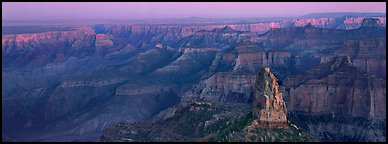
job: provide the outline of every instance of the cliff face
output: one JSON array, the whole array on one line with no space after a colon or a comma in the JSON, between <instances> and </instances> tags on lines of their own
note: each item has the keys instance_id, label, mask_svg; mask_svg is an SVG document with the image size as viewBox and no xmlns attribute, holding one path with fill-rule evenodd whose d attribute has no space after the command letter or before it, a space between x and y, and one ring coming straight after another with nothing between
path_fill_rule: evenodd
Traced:
<instances>
[{"instance_id":1,"label":"cliff face","mask_svg":"<svg viewBox=\"0 0 388 144\"><path fill-rule=\"evenodd\" d=\"M287 51L282 51L277 49L273 49L267 50L263 46L256 44L253 43L247 40L241 43L236 46L237 56L233 70L234 71L240 72L244 72L248 71L252 73L258 73L260 69L264 66L282 66L287 65L291 57L291 53Z\"/></svg>"},{"instance_id":2,"label":"cliff face","mask_svg":"<svg viewBox=\"0 0 388 144\"><path fill-rule=\"evenodd\" d=\"M96 39L95 46L98 47L109 47L113 46L113 41L110 39L112 39L112 35L102 34L96 34Z\"/></svg>"},{"instance_id":3,"label":"cliff face","mask_svg":"<svg viewBox=\"0 0 388 144\"><path fill-rule=\"evenodd\" d=\"M235 102L248 103L252 96L252 90L255 78L255 76L251 74L245 73L224 72L220 72L215 74L209 78L201 82L197 85L190 91L185 94L182 98L182 102L188 104L193 101L198 100L205 100L215 102Z\"/></svg>"},{"instance_id":4,"label":"cliff face","mask_svg":"<svg viewBox=\"0 0 388 144\"><path fill-rule=\"evenodd\" d=\"M257 46L259 45L254 44L249 41L245 41L237 46L236 48L238 55L237 53L236 63L233 69L235 71L244 71L257 72L258 67L262 67L263 66L268 65L268 62L265 49L262 47Z\"/></svg>"},{"instance_id":5,"label":"cliff face","mask_svg":"<svg viewBox=\"0 0 388 144\"><path fill-rule=\"evenodd\" d=\"M264 67L258 75L255 83L254 90L254 94L252 102L253 108L253 113L254 117L258 117L258 123L260 127L271 127L269 128L278 127L285 127L287 120L286 115L287 117L287 111L285 103L283 100L282 94L279 90L277 80L275 76L271 73L269 67Z\"/></svg>"},{"instance_id":6,"label":"cliff face","mask_svg":"<svg viewBox=\"0 0 388 144\"><path fill-rule=\"evenodd\" d=\"M361 27L363 22L365 19L369 19L370 18L360 17L346 17L342 24L337 28L349 29L347 30L352 29L353 29ZM371 18L378 19L381 23L379 24L383 25L386 25L386 17L373 17Z\"/></svg>"},{"instance_id":7,"label":"cliff face","mask_svg":"<svg viewBox=\"0 0 388 144\"><path fill-rule=\"evenodd\" d=\"M77 47L86 46L91 43L84 42L83 40L90 40L90 38L94 33L92 29L85 27L83 27L73 31L57 32L50 32L31 34L24 34L6 35L2 35L2 48L3 52L9 53L11 51L19 50L25 48L27 44L35 44L28 48L31 48L29 49L36 48L42 48L41 45L46 44L68 44L73 47Z\"/></svg>"},{"instance_id":8,"label":"cliff face","mask_svg":"<svg viewBox=\"0 0 388 144\"><path fill-rule=\"evenodd\" d=\"M368 74L372 74L380 78L386 79L386 39L385 28L381 26L380 20L376 19L364 19L363 22L364 22L360 28L347 32L349 38L344 40L342 43L341 47L335 50L330 54L345 55L351 57L352 65L357 67L362 70L367 72Z\"/></svg>"},{"instance_id":9,"label":"cliff face","mask_svg":"<svg viewBox=\"0 0 388 144\"><path fill-rule=\"evenodd\" d=\"M337 54L346 55L350 56L353 60L353 66L355 66L362 70L363 70L380 78L386 79L386 39L383 37L379 38L374 38L359 40L350 40L344 41L343 48L337 50L336 52Z\"/></svg>"},{"instance_id":10,"label":"cliff face","mask_svg":"<svg viewBox=\"0 0 388 144\"><path fill-rule=\"evenodd\" d=\"M150 26L152 25L102 25L101 28L102 33L114 35L115 41L125 43L130 43L134 45L138 44L143 41L151 44L152 45L163 41L169 45L173 45L177 42L174 40L180 39L194 35L197 31L210 31L214 29L221 29L227 26L234 30L239 31L250 32L256 34L262 34L272 29L276 28L295 27L303 27L309 24L314 27L321 28L344 29L356 29L360 27L363 19L366 17L357 17L335 18L316 18L296 19L292 19L280 21L245 24L213 24L194 26L172 26L166 25L160 26L156 25ZM376 19L380 19L381 23L385 26L385 17L375 17Z\"/></svg>"},{"instance_id":11,"label":"cliff face","mask_svg":"<svg viewBox=\"0 0 388 144\"><path fill-rule=\"evenodd\" d=\"M362 141L382 141L385 139L384 134L386 111L386 85L384 80L374 77L359 69L353 66L348 56L330 56L322 59L322 63L316 67L299 76L286 78L283 83L287 91L285 96L289 97L288 106L289 110L294 113L292 117L297 120L299 124L303 125L305 129L310 129L311 133L320 140L327 141L357 140ZM321 117L328 117L324 119L313 121L304 121L299 117L309 117L314 118ZM357 129L356 131L351 131L352 128ZM334 129L332 125L338 125Z\"/></svg>"},{"instance_id":12,"label":"cliff face","mask_svg":"<svg viewBox=\"0 0 388 144\"><path fill-rule=\"evenodd\" d=\"M359 28L365 19L365 26L369 20L363 17L358 18L348 17L343 22L336 18L321 18L299 19L287 20L276 22L272 22L249 24L231 24L215 25L193 26L164 26L132 25L103 25L101 29L94 29L100 33L97 34L90 28L83 27L73 31L61 32L50 32L34 34L2 35L2 50L3 56L18 60L7 61L6 65L20 66L29 65L34 66L43 64L48 61L54 61L56 62L66 60L67 57L72 56L76 57L81 56L93 55L104 56L115 52L121 50L122 46L129 44L139 48L151 48L156 44L161 42L176 47L180 47L188 45L196 45L204 43L198 47L208 46L215 47L228 47L223 43L238 43L246 39L256 39L250 34L241 32L263 33L273 28L281 28L293 26L306 26L308 23L315 27L324 28L340 28L337 23L357 23L357 26L344 29L352 29ZM231 33L223 33L220 35L211 34L211 32L199 32L202 31L211 31L214 29L222 29L226 27L236 31ZM279 42L279 47L288 42L291 42L285 34ZM376 17L381 25L385 25L385 17ZM25 61L23 57L27 57L30 61ZM206 40L199 43L199 39ZM183 38L183 42L177 42ZM121 47L113 47L118 44ZM346 20L351 18L356 20ZM43 51L47 55L42 55ZM192 36L192 38L185 38ZM16 51L18 52L16 57Z\"/></svg>"},{"instance_id":13,"label":"cliff face","mask_svg":"<svg viewBox=\"0 0 388 144\"><path fill-rule=\"evenodd\" d=\"M322 28L333 28L354 29L360 27L362 20L366 17L347 17L343 20L339 18L332 18L329 17L325 18L315 18L295 19L285 20L281 21L267 22L247 24L213 24L198 26L145 26L139 25L133 26L127 25L115 26L106 26L105 32L111 31L113 35L119 34L123 36L132 34L142 36L149 36L157 34L164 33L168 34L166 38L181 37L186 37L191 35L198 31L205 30L211 30L217 28L222 28L228 26L235 30L240 31L248 31L256 33L263 33L273 28L281 28L291 26L300 26L302 27L310 23L312 26ZM375 17L384 23L385 23L385 17ZM346 24L345 28L340 26ZM174 35L170 34L177 33Z\"/></svg>"},{"instance_id":14,"label":"cliff face","mask_svg":"<svg viewBox=\"0 0 388 144\"><path fill-rule=\"evenodd\" d=\"M272 51L268 52L268 58L267 56L268 62L268 64L271 65L276 65L276 66L288 64L287 62L291 57L291 53L286 51Z\"/></svg>"},{"instance_id":15,"label":"cliff face","mask_svg":"<svg viewBox=\"0 0 388 144\"><path fill-rule=\"evenodd\" d=\"M307 75L302 76L299 78L290 78L284 82L285 86L292 85L290 89L290 94L289 109L293 111L301 111L319 114L347 115L354 117L362 117L368 119L382 119L385 112L385 105L377 105L376 100L380 102L383 101L385 88L382 81L372 77L367 76L367 75L351 65L349 57L331 57L327 62L323 62L319 67L309 71ZM326 68L332 71L323 70ZM309 94L317 93L313 95Z\"/></svg>"},{"instance_id":16,"label":"cliff face","mask_svg":"<svg viewBox=\"0 0 388 144\"><path fill-rule=\"evenodd\" d=\"M336 21L336 19L334 18L311 18L309 19L304 19L292 20L292 21L296 27L297 26L302 27L308 24L312 24L310 25L321 28L330 28L334 27L334 25Z\"/></svg>"},{"instance_id":17,"label":"cliff face","mask_svg":"<svg viewBox=\"0 0 388 144\"><path fill-rule=\"evenodd\" d=\"M113 45L112 36L104 34L97 34L90 28L86 27L82 27L77 30L61 32L50 32L30 34L2 35L2 55L4 58L3 65L7 68L35 67L39 66L43 66L49 63L65 62L69 57L75 57L79 58L87 56L103 56L107 55L109 50Z\"/></svg>"}]
</instances>

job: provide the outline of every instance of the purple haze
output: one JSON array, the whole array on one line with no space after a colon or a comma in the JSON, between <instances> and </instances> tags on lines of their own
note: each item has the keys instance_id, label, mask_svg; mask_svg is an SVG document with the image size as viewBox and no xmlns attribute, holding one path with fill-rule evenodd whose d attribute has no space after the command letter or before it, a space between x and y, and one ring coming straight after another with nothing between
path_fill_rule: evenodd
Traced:
<instances>
[{"instance_id":1,"label":"purple haze","mask_svg":"<svg viewBox=\"0 0 388 144\"><path fill-rule=\"evenodd\" d=\"M236 2L142 2L68 2L64 3L54 2L35 2L31 3L27 2L2 2L2 14L3 20L18 20L41 19L87 19L110 18L118 19L121 18L175 18L190 17L194 16L198 17L217 18L254 17L275 17L298 16L310 13L325 12L373 12L386 13L386 2L326 2L320 3L316 2L257 2L253 3L243 2L240 3Z\"/></svg>"}]
</instances>

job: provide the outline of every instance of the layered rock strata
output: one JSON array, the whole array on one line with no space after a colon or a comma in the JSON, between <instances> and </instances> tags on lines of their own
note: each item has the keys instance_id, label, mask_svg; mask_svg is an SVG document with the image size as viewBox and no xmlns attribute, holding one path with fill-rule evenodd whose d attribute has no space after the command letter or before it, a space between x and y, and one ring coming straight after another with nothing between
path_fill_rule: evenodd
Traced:
<instances>
[{"instance_id":1,"label":"layered rock strata","mask_svg":"<svg viewBox=\"0 0 388 144\"><path fill-rule=\"evenodd\" d=\"M254 117L258 117L259 121L259 125L262 127L271 127L269 128L278 127L285 127L287 122L287 117L286 119L287 111L286 106L283 100L282 94L279 90L278 86L277 79L270 71L269 67L264 67L258 75L255 82L254 91L254 95L252 104L253 106L253 113Z\"/></svg>"}]
</instances>

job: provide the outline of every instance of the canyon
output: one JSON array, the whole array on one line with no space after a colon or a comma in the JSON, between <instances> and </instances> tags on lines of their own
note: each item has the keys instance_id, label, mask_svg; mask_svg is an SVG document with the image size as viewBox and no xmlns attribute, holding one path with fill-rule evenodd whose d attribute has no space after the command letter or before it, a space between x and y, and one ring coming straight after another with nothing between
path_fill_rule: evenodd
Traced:
<instances>
[{"instance_id":1,"label":"canyon","mask_svg":"<svg viewBox=\"0 0 388 144\"><path fill-rule=\"evenodd\" d=\"M261 104L277 110L288 109L279 113L280 129L297 135L302 134L300 141L386 141L386 21L385 16L346 16L340 17L299 18L269 21L257 23L205 24L180 25L174 24L153 25L127 24L100 24L79 27L69 30L22 34L2 34L2 131L3 141L130 141L136 138L141 142L153 138L152 141L190 140L194 137L210 140L200 133L198 125L203 126L207 134L214 133L225 122L244 122L245 126L250 125L252 118L248 118L253 104L257 104L255 85L263 67L270 67L270 73L275 76L276 88L269 92L275 99ZM242 133L228 134L229 130L225 128L225 135L216 139L227 141L243 139ZM177 132L186 134L188 129L198 130L191 135L177 135L173 133L159 136L158 131L169 131L171 126L175 127ZM132 128L136 129L128 139L118 133L121 128L125 129ZM178 127L174 122L185 124L191 121L197 126ZM151 135L140 135L142 130L151 128ZM258 129L254 128L239 130L251 132ZM273 101L279 102L279 105L267 105ZM197 117L199 121L189 120ZM122 140L113 139L118 137Z\"/></svg>"}]
</instances>

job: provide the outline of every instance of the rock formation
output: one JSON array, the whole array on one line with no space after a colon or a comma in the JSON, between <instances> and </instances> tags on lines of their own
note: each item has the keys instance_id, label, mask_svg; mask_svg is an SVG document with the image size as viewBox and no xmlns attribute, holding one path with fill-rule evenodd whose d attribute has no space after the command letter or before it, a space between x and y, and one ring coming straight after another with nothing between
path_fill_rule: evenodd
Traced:
<instances>
[{"instance_id":1,"label":"rock formation","mask_svg":"<svg viewBox=\"0 0 388 144\"><path fill-rule=\"evenodd\" d=\"M329 56L331 57L322 58L322 63L316 67L310 70L305 74L287 78L283 83L286 87L290 87L290 100L288 104L290 110L307 112L313 114L329 114L345 116L346 115L353 117L362 117L366 119L385 119L385 93L386 89L382 80L369 75L352 65L348 56Z\"/></svg>"},{"instance_id":2,"label":"rock formation","mask_svg":"<svg viewBox=\"0 0 388 144\"><path fill-rule=\"evenodd\" d=\"M235 102L248 103L250 98L252 94L252 90L255 80L255 75L246 73L222 72L218 72L212 76L207 79L202 81L191 90L186 93L182 98L182 103L189 104L193 101L198 100L205 100L215 102Z\"/></svg>"},{"instance_id":3,"label":"rock formation","mask_svg":"<svg viewBox=\"0 0 388 144\"><path fill-rule=\"evenodd\" d=\"M113 46L113 41L111 39L112 35L102 34L96 34L96 39L95 46L98 47L105 47L103 46L108 47Z\"/></svg>"},{"instance_id":4,"label":"rock formation","mask_svg":"<svg viewBox=\"0 0 388 144\"><path fill-rule=\"evenodd\" d=\"M235 66L233 69L235 71L246 71L255 72L255 71L258 67L262 67L268 65L265 49L254 44L249 41L245 41L236 46L236 49L238 53Z\"/></svg>"},{"instance_id":5,"label":"rock formation","mask_svg":"<svg viewBox=\"0 0 388 144\"><path fill-rule=\"evenodd\" d=\"M3 84L3 135L19 140L59 140L65 133L55 133L52 137L44 134L56 131L67 131L65 140L72 141L84 138L93 140L91 133L98 136L109 122L128 120L143 120L151 118L162 110L184 102L190 103L194 100L208 100L214 102L228 102L251 103L256 75L262 66L271 65L271 72L262 73L256 92L256 104L262 104L256 110L257 126L274 127L282 126L286 119L293 120L291 113L307 113L307 118L297 116L301 120L295 120L302 127L309 130L317 139L324 141L385 141L386 91L386 42L385 17L378 18L383 26L376 20L361 18L316 18L244 24L158 25L102 25L99 30L84 27L74 31L46 32L41 33L2 35ZM320 64L321 58L330 55L344 55L350 58L333 58L322 59L323 68L312 68ZM173 117L177 109L168 109L164 117ZM379 122L371 128L368 122L373 120ZM325 121L321 119L341 118L335 120ZM184 124L193 124L184 120ZM283 98L287 105L286 111Z\"/></svg>"},{"instance_id":6,"label":"rock formation","mask_svg":"<svg viewBox=\"0 0 388 144\"><path fill-rule=\"evenodd\" d=\"M346 17L345 20L336 28L343 29L348 29L346 30L352 29L356 29L362 26L365 21L364 20L368 21L369 18L369 20L372 19L378 19L380 22L381 26L385 26L386 24L386 17L372 17L368 18L364 17Z\"/></svg>"},{"instance_id":7,"label":"rock formation","mask_svg":"<svg viewBox=\"0 0 388 144\"><path fill-rule=\"evenodd\" d=\"M279 91L276 77L271 73L269 67L264 67L258 75L256 81L254 88L254 95L252 104L253 106L253 113L254 117L258 117L259 121L259 125L262 127L285 127L287 121L286 117L287 113L285 102L283 100L282 93Z\"/></svg>"},{"instance_id":8,"label":"rock formation","mask_svg":"<svg viewBox=\"0 0 388 144\"><path fill-rule=\"evenodd\" d=\"M329 56L322 59L319 65L309 70L304 74L287 78L283 81L283 85L288 89L284 95L289 98L288 107L291 112L290 117L304 128L309 130L314 137L322 141L343 141L347 140L360 141L385 141L384 131L385 127L386 111L386 86L385 81L367 73L352 65L349 56Z\"/></svg>"},{"instance_id":9,"label":"rock formation","mask_svg":"<svg viewBox=\"0 0 388 144\"><path fill-rule=\"evenodd\" d=\"M361 27L378 27L382 26L382 24L380 20L379 19L369 18L365 18L367 19L363 19L361 25Z\"/></svg>"}]
</instances>

